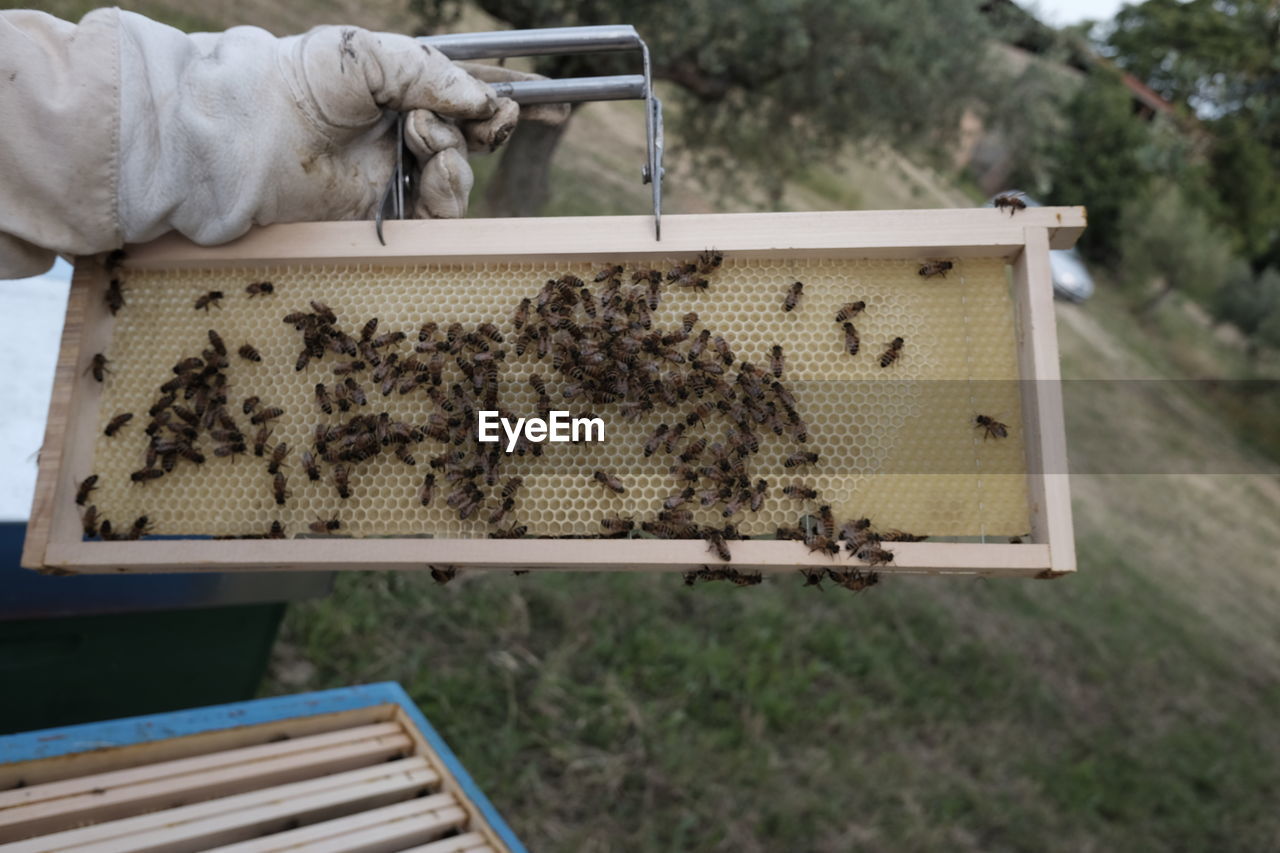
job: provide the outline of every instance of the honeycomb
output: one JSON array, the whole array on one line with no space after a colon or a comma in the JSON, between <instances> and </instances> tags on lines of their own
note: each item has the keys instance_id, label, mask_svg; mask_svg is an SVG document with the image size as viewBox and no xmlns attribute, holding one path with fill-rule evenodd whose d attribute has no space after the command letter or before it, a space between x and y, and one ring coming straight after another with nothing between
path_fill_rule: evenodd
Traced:
<instances>
[{"instance_id":1,"label":"honeycomb","mask_svg":"<svg viewBox=\"0 0 1280 853\"><path fill-rule=\"evenodd\" d=\"M312 521L337 517L346 536L486 537L494 527L485 518L501 500L491 493L484 510L464 522L446 502L443 483L427 508L417 499L429 458L449 448L429 437L413 447L414 467L387 452L350 467L351 497L340 500L327 465L320 481L309 482L298 462L318 423L335 423L351 415L323 415L313 393L317 382L333 383L334 354L294 370L303 338L281 318L317 299L332 308L342 328L355 337L368 318L379 318L378 333L403 329L410 337L398 350L409 355L422 323L496 324L512 347L514 310L523 297L535 297L546 280L572 272L590 284L601 264L492 262L482 264L399 266L296 266L231 270L128 271L125 281L127 305L115 316L93 465L100 486L91 501L119 529L145 513L160 536L232 536L263 532L278 519L289 536L308 535ZM686 311L698 313L694 335L704 328L725 338L739 359L767 368L774 344L784 347L784 381L809 429L806 445L762 429L760 449L749 461L753 474L770 483L762 508L734 517L743 536L768 535L824 502L841 518L871 517L878 526L938 537L1007 537L1029 530L1012 301L1003 259L959 258L945 279L918 276L918 259L777 259L728 256L705 291L664 284L652 328L677 330ZM563 401L567 382L531 349L500 363L501 408L522 416L536 413L537 399L527 380L534 371L544 377L556 406L580 415L588 407L607 424L604 443L542 444L542 457L502 455L501 477L521 476L524 483L503 525L519 520L530 536L597 535L602 516L653 517L679 488L671 474L672 457L660 452L646 459L642 448L658 424L675 420L663 406L631 423L620 417L617 403L590 406ZM277 507L265 459L247 454L216 458L202 435L203 465L180 461L171 473L151 482L130 482L145 457L147 413L176 362L209 348L208 329L216 329L229 349L229 407L253 438L238 402L251 395L283 410L270 440L287 442L287 502ZM365 373L368 405L359 410L421 425L435 409L423 393L382 395ZM858 356L846 353L844 332L834 318L842 303L863 300L867 308L853 320L862 341ZM1008 425L1009 438L988 441L972 422L982 412ZM808 505L782 495L782 486L798 480L819 490L820 498ZM782 460L799 449L819 452L818 464L789 470ZM618 476L627 491L614 495L592 477L600 469ZM898 335L906 341L896 362L882 369L878 357ZM804 281L804 292L796 311L782 311L789 284ZM122 411L136 416L111 438L100 431ZM274 294L248 298L246 284L265 279L274 283ZM226 296L206 311L192 308L197 297L214 289ZM724 524L718 507L697 507L695 522ZM261 362L246 361L235 352L247 342L261 353ZM689 430L714 442L720 427Z\"/></svg>"}]
</instances>

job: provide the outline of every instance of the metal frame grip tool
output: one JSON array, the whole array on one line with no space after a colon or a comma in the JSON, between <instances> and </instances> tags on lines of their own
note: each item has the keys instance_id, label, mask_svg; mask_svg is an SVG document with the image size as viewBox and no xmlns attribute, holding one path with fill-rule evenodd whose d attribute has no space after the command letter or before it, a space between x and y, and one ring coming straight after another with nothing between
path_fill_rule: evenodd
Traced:
<instances>
[{"instance_id":1,"label":"metal frame grip tool","mask_svg":"<svg viewBox=\"0 0 1280 853\"><path fill-rule=\"evenodd\" d=\"M661 240L661 217L664 135L661 101L653 92L649 49L631 25L605 25L437 35L418 38L419 42L434 47L452 60L493 59L512 57L636 50L642 52L643 74L490 83L500 96L510 98L519 104L570 103L609 100L645 100L646 160L641 169L642 182L651 184L655 234L655 240ZM380 243L385 245L382 229L384 219L405 219L405 192L412 187L413 176L405 169L404 114L397 121L398 142L396 163L375 217L375 228Z\"/></svg>"}]
</instances>

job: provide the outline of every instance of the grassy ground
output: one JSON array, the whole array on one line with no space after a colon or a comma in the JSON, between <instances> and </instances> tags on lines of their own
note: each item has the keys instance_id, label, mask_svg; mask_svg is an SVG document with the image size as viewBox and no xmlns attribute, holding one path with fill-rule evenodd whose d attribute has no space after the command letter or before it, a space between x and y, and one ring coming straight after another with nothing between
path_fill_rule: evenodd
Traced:
<instances>
[{"instance_id":1,"label":"grassy ground","mask_svg":"<svg viewBox=\"0 0 1280 853\"><path fill-rule=\"evenodd\" d=\"M798 578L782 578L753 589L684 588L674 576L469 576L441 588L422 575L345 574L331 597L291 608L265 690L273 694L394 678L404 684L527 844L534 850L846 850L850 849L1251 850L1280 848L1280 629L1280 469L1239 441L1209 399L1186 386L1108 382L1069 388L1068 430L1074 466L1090 473L1073 478L1080 574L1053 582L894 578L863 595L800 588ZM1105 289L1087 306L1058 309L1064 371L1068 378L1118 380L1234 375L1240 352L1171 304L1144 327ZM581 110L554 167L554 213L638 213L647 210L647 191L635 179L642 137L634 104L600 104ZM789 209L943 206L967 201L948 181L883 150L816 167L787 190L782 204ZM251 22L282 33L336 21L407 31L412 24L397 1L324 0L306 5L207 1L196 10L168 0L142 0L123 4L193 30ZM749 200L713 197L672 144L667 191L669 212L748 208ZM90 7L79 0L57 0L42 7L73 19ZM1124 475L1105 472L1176 470L1193 473Z\"/></svg>"}]
</instances>

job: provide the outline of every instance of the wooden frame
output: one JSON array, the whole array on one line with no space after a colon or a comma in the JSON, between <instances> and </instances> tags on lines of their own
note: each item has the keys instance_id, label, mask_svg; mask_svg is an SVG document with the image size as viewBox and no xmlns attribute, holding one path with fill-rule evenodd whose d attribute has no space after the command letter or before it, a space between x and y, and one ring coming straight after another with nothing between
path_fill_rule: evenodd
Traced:
<instances>
[{"instance_id":1,"label":"wooden frame","mask_svg":"<svg viewBox=\"0 0 1280 853\"><path fill-rule=\"evenodd\" d=\"M1011 215L992 209L665 216L663 242L653 242L649 217L612 217L386 222L387 247L379 245L369 222L315 223L264 227L222 247L199 247L174 234L128 251L130 269L214 268L241 265L475 262L494 259L635 260L696 253L711 245L732 254L780 257L1000 257L1012 264L1027 460L1032 541L1022 544L948 543L894 543L894 562L882 571L1052 577L1075 569L1062 399L1048 250L1071 248L1086 224L1083 208L1029 208ZM203 541L194 555L191 541L83 542L73 497L78 463L92 452L100 387L83 376L93 353L103 350L109 337L109 320L101 295L107 280L97 259L82 259L76 265L22 566L51 572L401 569L447 564L465 569L690 570L708 562L704 542L685 540L519 540L435 539ZM782 571L816 563L802 543L748 540L732 542L733 566L741 570Z\"/></svg>"},{"instance_id":2,"label":"wooden frame","mask_svg":"<svg viewBox=\"0 0 1280 853\"><path fill-rule=\"evenodd\" d=\"M524 853L522 845L400 685L390 682L0 737L0 849L15 851L224 849L241 853L292 850L399 850L420 845L425 853Z\"/></svg>"}]
</instances>

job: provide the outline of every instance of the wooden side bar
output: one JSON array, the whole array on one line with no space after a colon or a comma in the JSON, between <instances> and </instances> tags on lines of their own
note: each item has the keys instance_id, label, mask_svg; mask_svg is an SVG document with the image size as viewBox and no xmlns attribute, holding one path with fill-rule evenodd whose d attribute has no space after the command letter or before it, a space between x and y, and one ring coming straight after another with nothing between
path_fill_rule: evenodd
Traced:
<instances>
[{"instance_id":1,"label":"wooden side bar","mask_svg":"<svg viewBox=\"0 0 1280 853\"><path fill-rule=\"evenodd\" d=\"M1066 449L1063 400L1053 299L1052 279L1048 254L1050 247L1047 228L1030 226L1026 230L1026 248L1013 261L1013 276L1016 304L1018 355L1020 364L1022 412L1027 453L1028 495L1033 542L1049 545L1049 570L1051 574L1076 571L1076 566Z\"/></svg>"}]
</instances>

